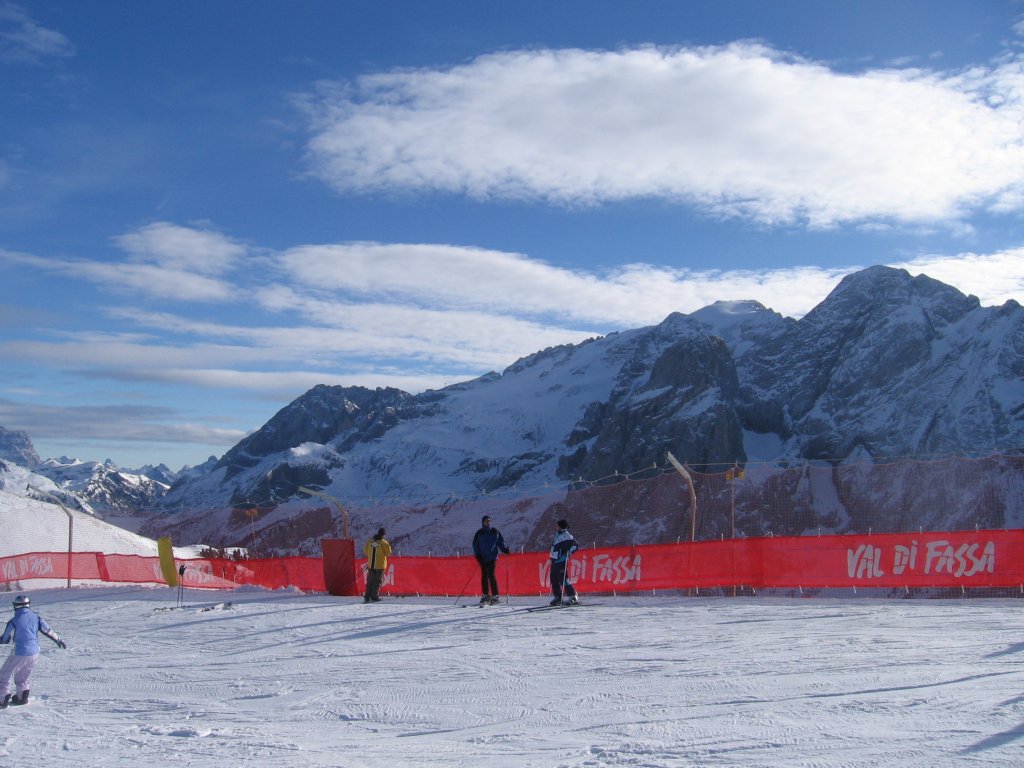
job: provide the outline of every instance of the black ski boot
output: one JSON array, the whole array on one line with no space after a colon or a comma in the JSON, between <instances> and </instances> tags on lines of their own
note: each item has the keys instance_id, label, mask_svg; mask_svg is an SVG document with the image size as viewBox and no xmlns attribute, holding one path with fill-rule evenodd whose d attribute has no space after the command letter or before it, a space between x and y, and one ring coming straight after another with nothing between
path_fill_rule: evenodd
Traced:
<instances>
[{"instance_id":1,"label":"black ski boot","mask_svg":"<svg viewBox=\"0 0 1024 768\"><path fill-rule=\"evenodd\" d=\"M24 705L28 703L29 697L29 690L25 689L22 693L20 698L16 695L10 700L10 705Z\"/></svg>"},{"instance_id":2,"label":"black ski boot","mask_svg":"<svg viewBox=\"0 0 1024 768\"><path fill-rule=\"evenodd\" d=\"M0 709L6 709L11 702L12 696L11 694L6 694L3 699L0 703Z\"/></svg>"}]
</instances>

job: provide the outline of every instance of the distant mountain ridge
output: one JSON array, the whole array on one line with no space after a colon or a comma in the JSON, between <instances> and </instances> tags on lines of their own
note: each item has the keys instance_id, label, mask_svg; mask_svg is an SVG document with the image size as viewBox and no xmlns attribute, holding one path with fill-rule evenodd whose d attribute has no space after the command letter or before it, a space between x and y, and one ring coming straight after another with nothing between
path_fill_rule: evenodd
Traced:
<instances>
[{"instance_id":1,"label":"distant mountain ridge","mask_svg":"<svg viewBox=\"0 0 1024 768\"><path fill-rule=\"evenodd\" d=\"M40 459L27 432L11 430L0 427L0 459L24 470L16 475L27 479L17 487L6 487L9 492L30 496L26 483L34 482L43 486L49 483L38 483L40 477L54 484L44 490L69 494L80 508L91 513L123 512L133 514L152 509L165 494L178 475L162 464L156 467L148 466L136 471L122 470L111 462L83 461L62 456L57 459ZM15 473L9 472L7 481L0 482L0 487L10 486Z\"/></svg>"},{"instance_id":2,"label":"distant mountain ridge","mask_svg":"<svg viewBox=\"0 0 1024 768\"><path fill-rule=\"evenodd\" d=\"M657 325L543 350L474 380L413 396L398 390L318 386L298 398L206 470L178 479L160 503L165 509L270 508L263 525L285 527L312 504L297 489L306 485L343 499L422 506L442 500L542 487L565 488L580 478L590 480L664 463L667 450L692 465L727 467L735 462L882 459L904 456L1022 450L1024 439L1024 314L1015 300L993 309L939 281L886 267L874 267L846 277L826 299L798 322L753 302L718 303L689 315L674 313ZM153 523L205 539L240 537L251 517L182 513ZM317 523L307 521L289 542L315 537Z\"/></svg>"},{"instance_id":3,"label":"distant mountain ridge","mask_svg":"<svg viewBox=\"0 0 1024 768\"><path fill-rule=\"evenodd\" d=\"M135 513L153 508L166 493L170 483L156 480L145 474L120 470L110 462L83 462L63 457L59 460L47 460L32 468L35 473L46 476L65 491L73 492L76 497L86 502L92 510L102 513L113 511ZM149 471L173 481L170 471L162 465L163 469L159 471L152 467Z\"/></svg>"}]
</instances>

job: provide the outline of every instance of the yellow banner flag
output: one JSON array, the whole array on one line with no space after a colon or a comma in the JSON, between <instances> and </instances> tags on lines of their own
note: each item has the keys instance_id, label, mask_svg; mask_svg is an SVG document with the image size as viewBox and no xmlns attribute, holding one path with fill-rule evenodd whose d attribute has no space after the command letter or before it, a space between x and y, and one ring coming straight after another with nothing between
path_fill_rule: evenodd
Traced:
<instances>
[{"instance_id":1,"label":"yellow banner flag","mask_svg":"<svg viewBox=\"0 0 1024 768\"><path fill-rule=\"evenodd\" d=\"M174 559L173 551L170 537L165 536L158 539L158 548L161 571L165 580L170 587L177 587L179 583L177 568Z\"/></svg>"}]
</instances>

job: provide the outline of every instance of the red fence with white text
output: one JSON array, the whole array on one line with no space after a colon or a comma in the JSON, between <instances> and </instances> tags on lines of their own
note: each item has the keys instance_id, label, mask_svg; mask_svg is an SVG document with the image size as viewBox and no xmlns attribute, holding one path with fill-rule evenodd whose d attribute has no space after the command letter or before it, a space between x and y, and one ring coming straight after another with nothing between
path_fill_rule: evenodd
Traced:
<instances>
[{"instance_id":1,"label":"red fence with white text","mask_svg":"<svg viewBox=\"0 0 1024 768\"><path fill-rule=\"evenodd\" d=\"M718 588L783 589L864 588L1014 588L1024 593L1024 530L983 530L966 532L761 538L587 549L579 550L570 561L569 578L580 591L605 593ZM163 584L158 557L50 552L0 558L0 584L30 579L71 580L81 582ZM323 558L290 557L261 560L177 560L185 567L182 583L189 588L233 588L240 585L255 585L271 589L292 587L307 591L326 591L325 572L337 568L338 562L325 562ZM473 557L391 557L382 589L383 593L450 596L478 594L480 572ZM500 590L507 595L547 594L550 564L544 551L503 556L497 568ZM349 560L342 567L356 570L340 594L359 594L365 586L365 561ZM338 558L337 550L325 547L329 557Z\"/></svg>"},{"instance_id":2,"label":"red fence with white text","mask_svg":"<svg viewBox=\"0 0 1024 768\"><path fill-rule=\"evenodd\" d=\"M579 590L606 593L702 588L799 589L847 588L1024 588L1024 531L979 531L972 532L765 538L579 550L570 561L569 578ZM392 557L384 582L384 593L442 595L475 594L479 586L479 569L473 558ZM545 552L502 556L497 571L501 592L510 595L548 593L550 565Z\"/></svg>"}]
</instances>

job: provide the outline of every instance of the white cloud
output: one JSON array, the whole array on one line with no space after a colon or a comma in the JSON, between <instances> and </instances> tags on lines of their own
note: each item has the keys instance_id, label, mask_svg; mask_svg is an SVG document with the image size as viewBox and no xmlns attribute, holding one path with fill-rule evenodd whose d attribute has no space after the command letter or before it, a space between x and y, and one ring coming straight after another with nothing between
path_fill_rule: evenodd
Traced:
<instances>
[{"instance_id":1,"label":"white cloud","mask_svg":"<svg viewBox=\"0 0 1024 768\"><path fill-rule=\"evenodd\" d=\"M202 275L152 264L92 261L79 259L47 258L0 249L0 260L11 264L85 280L97 285L118 291L125 291L155 298L177 301L222 302L236 300L233 287L228 283Z\"/></svg>"},{"instance_id":2,"label":"white cloud","mask_svg":"<svg viewBox=\"0 0 1024 768\"><path fill-rule=\"evenodd\" d=\"M816 228L879 219L901 222L932 222L956 217L978 207L1019 205L1024 181L1024 138L1020 68L1016 60L964 73L945 74L917 69L885 69L848 75L750 42L721 47L628 49L620 51L546 50L497 53L448 69L405 70L365 76L350 84L325 84L306 100L313 134L307 147L313 172L340 190L390 189L439 190L467 195L536 198L573 204L656 197L698 206L718 215L748 217L767 223L803 221Z\"/></svg>"},{"instance_id":3,"label":"white cloud","mask_svg":"<svg viewBox=\"0 0 1024 768\"><path fill-rule=\"evenodd\" d=\"M101 371L108 374L114 371L141 368L184 367L203 367L229 364L244 368L255 363L267 362L268 356L265 350L238 345L216 345L193 339L190 343L176 343L170 339L153 338L146 342L95 333L71 334L61 340L21 340L0 342L0 355L12 359L29 361L55 369L73 370L79 374Z\"/></svg>"},{"instance_id":4,"label":"white cloud","mask_svg":"<svg viewBox=\"0 0 1024 768\"><path fill-rule=\"evenodd\" d=\"M692 312L719 300L755 299L783 315L800 318L827 296L843 277L868 265L827 268L810 266L752 270L711 270L675 269L634 262L603 273L564 269L519 254L443 245L358 243L299 247L283 252L281 259L294 284L260 291L259 300L269 311L301 313L308 321L358 331L382 328L433 345L448 339L471 351L476 345L460 338L460 328L468 324L484 336L532 339L535 349L609 331L657 323L672 312ZM966 253L929 256L889 265L933 277L979 297L985 306L1002 304L1009 298L1024 299L1024 248L986 255ZM381 339L382 349L389 349L389 340Z\"/></svg>"},{"instance_id":5,"label":"white cloud","mask_svg":"<svg viewBox=\"0 0 1024 768\"><path fill-rule=\"evenodd\" d=\"M486 316L507 315L547 320L543 326L565 337L567 330L553 319L605 329L634 327L658 322L673 311L691 312L720 299L758 298L786 315L801 316L813 306L812 297L821 300L850 269L805 268L755 271L732 271L676 269L637 263L598 273L560 268L519 254L447 245L359 243L298 247L282 253L282 263L294 281L308 291L335 291L376 301L376 308L314 300L280 288L260 294L270 308L279 300L284 308L303 310L324 322L352 323L351 316L374 311L374 321L393 323L399 318L395 307L388 305L388 317L379 317L380 307L388 298L395 304L408 304L408 325L412 330L424 325L426 307L442 307L450 317L454 308L474 309ZM800 282L802 290L793 292L793 282ZM577 336L592 333L583 329L574 330ZM526 330L538 329L511 328L516 334ZM344 317L329 319L339 311ZM464 320L453 315L456 325Z\"/></svg>"},{"instance_id":6,"label":"white cloud","mask_svg":"<svg viewBox=\"0 0 1024 768\"><path fill-rule=\"evenodd\" d=\"M185 227L165 222L157 222L114 238L115 242L137 261L151 263L170 270L211 275L223 274L233 269L247 251L245 247L219 232Z\"/></svg>"},{"instance_id":7,"label":"white cloud","mask_svg":"<svg viewBox=\"0 0 1024 768\"><path fill-rule=\"evenodd\" d=\"M117 311L117 316L140 326L220 343L210 345L205 355L254 362L300 363L344 373L352 361L362 369L365 360L374 360L384 367L400 364L406 371L431 367L436 371L482 372L494 368L503 368L521 356L551 345L583 340L597 332L549 325L501 314L447 309L426 309L398 304L376 303L353 304L349 302L319 299L284 288L269 289L262 296L263 305L274 312L297 315L304 323L291 326L266 323L243 326L192 321L178 316L127 309ZM123 354L130 359L130 347Z\"/></svg>"},{"instance_id":8,"label":"white cloud","mask_svg":"<svg viewBox=\"0 0 1024 768\"><path fill-rule=\"evenodd\" d=\"M922 256L906 262L891 264L896 267L903 268L914 274L922 274L956 287L963 292L977 296L984 306L999 306L1012 299L1024 303L1024 247L991 254L962 253L954 257L939 255Z\"/></svg>"},{"instance_id":9,"label":"white cloud","mask_svg":"<svg viewBox=\"0 0 1024 768\"><path fill-rule=\"evenodd\" d=\"M520 254L451 245L359 243L296 247L282 253L282 263L292 277L306 288L339 291L364 296L386 296L430 306L454 306L531 315L574 315L572 311L563 311L561 306L569 293L587 292L587 299L596 299L605 286L598 277L548 265Z\"/></svg>"},{"instance_id":10,"label":"white cloud","mask_svg":"<svg viewBox=\"0 0 1024 768\"><path fill-rule=\"evenodd\" d=\"M236 268L248 252L246 248L218 232L194 229L161 222L149 225L113 239L130 256L130 261L47 258L0 249L0 260L41 270L72 276L114 290L131 292L163 300L198 302L232 302L238 300L235 285L220 278Z\"/></svg>"},{"instance_id":11,"label":"white cloud","mask_svg":"<svg viewBox=\"0 0 1024 768\"><path fill-rule=\"evenodd\" d=\"M234 300L233 290L230 284L198 274L146 264L89 263L71 262L66 264L66 270L92 282L117 289L133 291L156 298L186 301L219 302Z\"/></svg>"},{"instance_id":12,"label":"white cloud","mask_svg":"<svg viewBox=\"0 0 1024 768\"><path fill-rule=\"evenodd\" d=\"M756 298L786 315L802 316L852 269L805 268L753 271L735 271L676 269L639 263L629 264L601 273L564 269L518 254L444 245L360 243L298 247L281 254L285 269L304 291L334 291L375 301L376 308L311 299L290 289L279 288L260 294L267 307L303 310L325 322L351 323L350 317L387 306L388 318L376 317L375 321L397 320L396 305L407 305L409 328L423 326L427 307L441 307L450 315L454 308L472 309L486 316L504 315L535 318L540 325L566 337L565 323L584 324L589 328L625 328L655 323L674 311L691 312L720 299ZM592 331L576 328L572 333L585 336ZM534 329L512 328L516 333ZM800 283L801 290L793 291L794 283ZM329 319L339 311L344 317Z\"/></svg>"},{"instance_id":13,"label":"white cloud","mask_svg":"<svg viewBox=\"0 0 1024 768\"><path fill-rule=\"evenodd\" d=\"M0 3L0 59L18 63L38 64L48 59L74 56L75 48L68 38L58 31L43 27L36 23L21 6L8 2Z\"/></svg>"},{"instance_id":14,"label":"white cloud","mask_svg":"<svg viewBox=\"0 0 1024 768\"><path fill-rule=\"evenodd\" d=\"M283 400L293 399L316 385L378 387L392 387L411 392L417 392L451 383L441 374L417 374L406 371L381 369L371 367L353 369L343 375L314 371L291 370L287 371L250 371L230 369L177 368L139 369L119 374L111 373L110 378L123 381L148 381L206 388L256 392Z\"/></svg>"},{"instance_id":15,"label":"white cloud","mask_svg":"<svg viewBox=\"0 0 1024 768\"><path fill-rule=\"evenodd\" d=\"M151 406L126 405L95 405L65 406L18 402L0 399L0 423L17 425L31 434L33 438L64 438L72 432L76 440L121 441L150 441L160 443L190 443L216 445L231 445L246 435L242 430L226 429L173 421L179 415L171 409Z\"/></svg>"}]
</instances>

